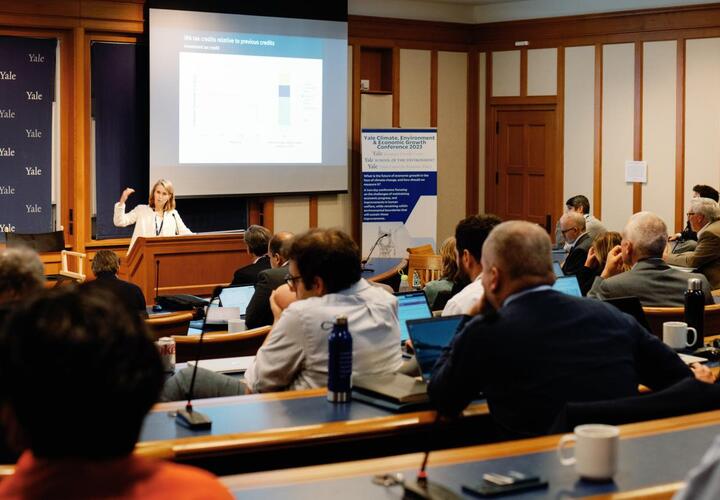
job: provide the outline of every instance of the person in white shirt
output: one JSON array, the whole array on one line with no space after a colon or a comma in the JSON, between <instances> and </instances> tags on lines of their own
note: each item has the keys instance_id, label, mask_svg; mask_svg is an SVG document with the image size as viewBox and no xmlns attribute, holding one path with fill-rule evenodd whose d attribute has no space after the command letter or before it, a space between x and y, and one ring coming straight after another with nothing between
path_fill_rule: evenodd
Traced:
<instances>
[{"instance_id":1,"label":"person in white shirt","mask_svg":"<svg viewBox=\"0 0 720 500\"><path fill-rule=\"evenodd\" d=\"M121 195L120 199L115 205L113 222L116 227L124 227L135 224L129 247L129 251L138 237L146 237L184 235L192 233L183 222L175 207L174 187L169 180L160 179L153 186L150 192L149 205L139 205L129 212L125 213L125 205L128 198L135 190L131 188L126 188Z\"/></svg>"},{"instance_id":2,"label":"person in white shirt","mask_svg":"<svg viewBox=\"0 0 720 500\"><path fill-rule=\"evenodd\" d=\"M282 311L277 289L270 298L275 320L274 326L245 374L245 382L251 392L265 392L326 387L328 371L328 335L336 318L341 315L347 317L349 330L353 340L353 374L358 375L395 373L401 365L402 359L397 301L393 295L361 278L360 251L349 235L334 229L314 229L294 238L289 253L287 282L298 298Z\"/></svg>"},{"instance_id":3,"label":"person in white shirt","mask_svg":"<svg viewBox=\"0 0 720 500\"><path fill-rule=\"evenodd\" d=\"M455 232L458 274L471 282L448 301L442 312L443 316L462 314L468 314L474 305L483 297L483 287L480 279L482 268L481 262L482 248L484 242L493 228L502 222L497 216L489 214L487 215L474 215L461 220L456 227Z\"/></svg>"}]
</instances>

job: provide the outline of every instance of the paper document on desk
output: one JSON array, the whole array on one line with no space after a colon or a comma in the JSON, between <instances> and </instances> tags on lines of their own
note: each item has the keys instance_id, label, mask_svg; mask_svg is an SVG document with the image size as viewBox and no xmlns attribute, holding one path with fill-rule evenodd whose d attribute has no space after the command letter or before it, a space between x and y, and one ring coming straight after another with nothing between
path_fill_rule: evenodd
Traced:
<instances>
[{"instance_id":1,"label":"paper document on desk","mask_svg":"<svg viewBox=\"0 0 720 500\"><path fill-rule=\"evenodd\" d=\"M199 368L203 368L218 373L241 373L246 371L254 360L255 356L243 356L241 357L223 358L200 360L199 364ZM194 366L195 360L187 362L189 366Z\"/></svg>"},{"instance_id":2,"label":"paper document on desk","mask_svg":"<svg viewBox=\"0 0 720 500\"><path fill-rule=\"evenodd\" d=\"M681 353L677 353L683 362L687 365L689 365L693 363L704 363L708 361L706 358Z\"/></svg>"}]
</instances>

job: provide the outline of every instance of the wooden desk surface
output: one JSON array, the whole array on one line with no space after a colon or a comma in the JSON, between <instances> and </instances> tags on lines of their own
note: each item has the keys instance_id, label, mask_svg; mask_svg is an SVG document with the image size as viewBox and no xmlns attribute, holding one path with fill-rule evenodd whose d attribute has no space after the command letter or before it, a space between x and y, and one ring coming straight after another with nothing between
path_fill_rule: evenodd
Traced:
<instances>
[{"instance_id":1,"label":"wooden desk surface","mask_svg":"<svg viewBox=\"0 0 720 500\"><path fill-rule=\"evenodd\" d=\"M190 431L176 425L172 413L184 406L184 402L163 403L156 405L146 419L137 448L138 452L165 450L166 455L177 461L199 465L214 471L226 473L234 467L233 473L248 469L239 467L242 457L248 459L244 465L256 471L279 467L280 462L272 455L280 449L285 450L282 466L296 466L309 463L309 450L316 451L325 447L327 457L318 456L314 463L323 463L419 450L433 439L435 449L450 446L459 446L468 439L475 443L488 441L484 436L490 434L490 419L487 406L483 401L471 405L457 423L436 425L436 412L431 410L397 414L356 401L346 404L338 405L326 402L326 389L309 390L208 399L194 402L194 408L211 416L214 427L208 431ZM260 455L264 453L267 459L266 464ZM294 450L295 456L291 456L289 450ZM477 430L473 439L473 429Z\"/></svg>"},{"instance_id":2,"label":"wooden desk surface","mask_svg":"<svg viewBox=\"0 0 720 500\"><path fill-rule=\"evenodd\" d=\"M550 489L524 493L523 498L573 498L582 496L596 498L648 498L652 493L667 498L681 486L681 482L688 470L696 465L716 434L720 433L720 411L703 413L621 426L621 443L619 455L619 470L612 483L592 484L579 481L573 468L560 466L555 451L560 435L433 452L429 459L429 476L459 493L461 484L478 484L483 473L492 471L501 472L513 469L541 474L550 480ZM371 479L374 474L401 472L405 478L413 479L423 457L422 452L392 457L224 477L223 481L237 497L245 499L266 498L323 499L341 494L343 499L400 498L401 490L396 487L388 489L372 484Z\"/></svg>"}]
</instances>

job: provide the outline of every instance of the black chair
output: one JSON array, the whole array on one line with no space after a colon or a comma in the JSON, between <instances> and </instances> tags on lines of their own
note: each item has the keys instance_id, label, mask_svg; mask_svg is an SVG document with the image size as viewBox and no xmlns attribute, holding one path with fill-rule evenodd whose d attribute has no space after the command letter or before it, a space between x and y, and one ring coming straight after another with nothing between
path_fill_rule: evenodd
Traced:
<instances>
[{"instance_id":1,"label":"black chair","mask_svg":"<svg viewBox=\"0 0 720 500\"><path fill-rule=\"evenodd\" d=\"M570 432L578 425L590 423L598 423L614 425L679 416L689 414L720 409L720 385L702 382L694 378L689 377L661 391L618 399L592 402L567 403L558 416L549 434Z\"/></svg>"}]
</instances>

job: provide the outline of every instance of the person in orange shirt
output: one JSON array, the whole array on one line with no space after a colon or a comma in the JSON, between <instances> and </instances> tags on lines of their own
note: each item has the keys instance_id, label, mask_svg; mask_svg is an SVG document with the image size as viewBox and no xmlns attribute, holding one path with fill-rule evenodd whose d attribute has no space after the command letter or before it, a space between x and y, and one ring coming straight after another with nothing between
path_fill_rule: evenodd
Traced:
<instances>
[{"instance_id":1,"label":"person in orange shirt","mask_svg":"<svg viewBox=\"0 0 720 500\"><path fill-rule=\"evenodd\" d=\"M133 453L145 415L156 401L163 382L161 359L142 319L120 307L114 307L114 297L104 290L61 289L43 293L17 307L0 332L0 415L13 445L23 450L14 475L0 482L0 499L64 498L181 499L231 499L231 495L213 475L199 469L141 457Z\"/></svg>"}]
</instances>

